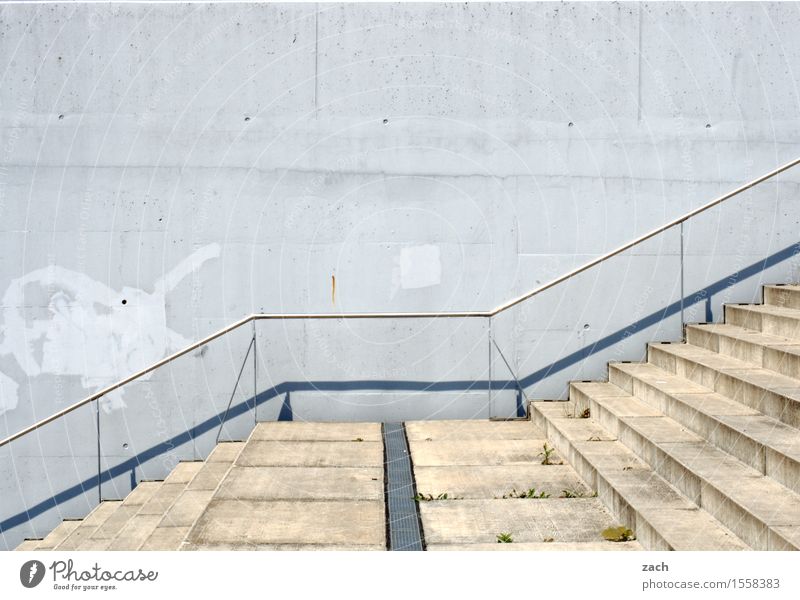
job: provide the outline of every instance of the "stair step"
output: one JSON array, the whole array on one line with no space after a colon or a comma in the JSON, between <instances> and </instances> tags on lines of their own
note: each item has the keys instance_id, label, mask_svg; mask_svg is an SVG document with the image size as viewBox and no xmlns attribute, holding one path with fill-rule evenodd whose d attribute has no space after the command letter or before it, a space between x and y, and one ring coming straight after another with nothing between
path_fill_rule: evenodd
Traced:
<instances>
[{"instance_id":1,"label":"stair step","mask_svg":"<svg viewBox=\"0 0 800 600\"><path fill-rule=\"evenodd\" d=\"M531 404L532 419L547 432L547 436L558 450L564 454L586 482L597 490L599 497L621 524L633 529L641 545L648 550L706 549L711 550L745 550L747 546L714 518L689 500L608 432L598 442L596 433L600 425L597 414L591 414L591 406L568 403L548 403L536 402ZM594 394L606 394L602 399L621 407L626 398L610 384L584 384L584 389ZM627 401L631 413L638 415L652 415L652 409ZM579 414L586 408L590 408L590 418L575 418L564 414Z\"/></svg>"},{"instance_id":2,"label":"stair step","mask_svg":"<svg viewBox=\"0 0 800 600\"><path fill-rule=\"evenodd\" d=\"M763 289L764 291L764 304L799 310L800 310L800 285L765 285Z\"/></svg>"},{"instance_id":3,"label":"stair step","mask_svg":"<svg viewBox=\"0 0 800 600\"><path fill-rule=\"evenodd\" d=\"M655 343L648 346L648 362L664 370L689 380L796 428L800 427L800 381L791 377L695 346L684 344Z\"/></svg>"},{"instance_id":4,"label":"stair step","mask_svg":"<svg viewBox=\"0 0 800 600\"><path fill-rule=\"evenodd\" d=\"M724 309L725 323L742 327L746 329L756 330L766 334L779 336L796 340L800 340L800 310L766 304L761 305L753 304L725 304Z\"/></svg>"},{"instance_id":5,"label":"stair step","mask_svg":"<svg viewBox=\"0 0 800 600\"><path fill-rule=\"evenodd\" d=\"M246 442L220 442L206 460L180 464L186 465L181 472L172 474L165 482L175 487L169 497L160 499L160 505L141 511L139 519L131 523L131 528L117 543L118 549L127 549L135 544L139 544L133 549L152 550L178 550L194 524L210 502L216 490L246 446ZM263 435L264 429L255 428L251 434L251 440L259 430Z\"/></svg>"},{"instance_id":6,"label":"stair step","mask_svg":"<svg viewBox=\"0 0 800 600\"><path fill-rule=\"evenodd\" d=\"M792 491L688 431L669 417L644 417L632 415L609 403L602 396L589 397L591 412L605 413L604 422L613 424L612 433L616 433L624 444L693 502L720 521L746 543L757 550L800 549L800 530L791 529L800 526L800 495ZM646 406L643 402L631 396L630 403Z\"/></svg>"},{"instance_id":7,"label":"stair step","mask_svg":"<svg viewBox=\"0 0 800 600\"><path fill-rule=\"evenodd\" d=\"M55 548L81 524L81 520L64 520L39 543L36 550L52 550Z\"/></svg>"},{"instance_id":8,"label":"stair step","mask_svg":"<svg viewBox=\"0 0 800 600\"><path fill-rule=\"evenodd\" d=\"M39 545L43 540L41 539L26 539L15 548L16 551L28 551L37 550Z\"/></svg>"},{"instance_id":9,"label":"stair step","mask_svg":"<svg viewBox=\"0 0 800 600\"><path fill-rule=\"evenodd\" d=\"M414 471L417 493L435 496L445 493L451 498L474 499L500 498L514 490L522 492L535 487L536 493L545 493L555 499L568 490L577 495L591 496L592 492L569 465L552 465L530 464L532 465L490 466L474 466L464 465L455 470L450 466L415 466Z\"/></svg>"},{"instance_id":10,"label":"stair step","mask_svg":"<svg viewBox=\"0 0 800 600\"><path fill-rule=\"evenodd\" d=\"M618 383L638 399L684 426L727 453L800 494L800 431L773 418L763 415L752 409L703 387L671 374L651 364L610 363L609 368L609 379L611 383Z\"/></svg>"},{"instance_id":11,"label":"stair step","mask_svg":"<svg viewBox=\"0 0 800 600\"><path fill-rule=\"evenodd\" d=\"M644 549L637 541L619 542L604 542L583 542L569 543L565 542L531 543L490 543L468 544L437 544L428 546L427 551L543 551L547 552L552 551L640 551Z\"/></svg>"},{"instance_id":12,"label":"stair step","mask_svg":"<svg viewBox=\"0 0 800 600\"><path fill-rule=\"evenodd\" d=\"M429 549L439 544L496 544L498 534L509 533L515 543L543 543L548 539L561 543L578 543L588 541L603 544L602 530L615 525L597 498L550 499L473 499L432 501L420 503L420 515L424 525L426 545Z\"/></svg>"},{"instance_id":13,"label":"stair step","mask_svg":"<svg viewBox=\"0 0 800 600\"><path fill-rule=\"evenodd\" d=\"M127 549L131 543L126 536L116 543L121 535L137 538L143 535L141 531L142 525L155 519L149 518L156 515L160 518L183 490L203 463L197 462L180 462L169 474L163 482L142 482L126 497L117 511L79 545L78 550L108 550L113 544L119 549Z\"/></svg>"},{"instance_id":14,"label":"stair step","mask_svg":"<svg viewBox=\"0 0 800 600\"><path fill-rule=\"evenodd\" d=\"M686 326L686 332L688 344L743 361L796 379L800 379L800 342L787 338L765 334L729 324L698 324Z\"/></svg>"},{"instance_id":15,"label":"stair step","mask_svg":"<svg viewBox=\"0 0 800 600\"><path fill-rule=\"evenodd\" d=\"M96 529L102 525L121 506L122 502L118 500L113 500L102 502L89 513L86 518L79 522L79 525L60 542L55 546L54 550L77 550L80 545L94 533Z\"/></svg>"}]
</instances>

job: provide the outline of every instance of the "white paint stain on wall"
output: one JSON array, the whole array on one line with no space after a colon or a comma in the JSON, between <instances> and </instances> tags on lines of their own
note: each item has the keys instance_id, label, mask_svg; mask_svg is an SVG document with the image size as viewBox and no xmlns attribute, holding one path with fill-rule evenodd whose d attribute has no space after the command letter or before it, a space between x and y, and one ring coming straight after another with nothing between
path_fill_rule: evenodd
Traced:
<instances>
[{"instance_id":1,"label":"white paint stain on wall","mask_svg":"<svg viewBox=\"0 0 800 600\"><path fill-rule=\"evenodd\" d=\"M210 244L198 249L155 283L152 294L137 288L124 287L121 291L115 290L81 273L55 266L35 270L11 282L2 299L2 338L0 342L0 361L14 360L28 378L44 375L80 376L83 387L90 393L98 390L157 361L168 353L188 345L190 341L166 326L165 296L185 277L198 269L207 261L219 257L221 252L220 244ZM8 373L0 373L0 414L17 407L19 400L19 383ZM123 406L124 387L107 395L100 404L107 412Z\"/></svg>"},{"instance_id":2,"label":"white paint stain on wall","mask_svg":"<svg viewBox=\"0 0 800 600\"><path fill-rule=\"evenodd\" d=\"M440 247L436 245L427 244L401 248L399 257L394 259L395 263L392 279L392 297L400 289L416 289L440 285L442 272Z\"/></svg>"}]
</instances>

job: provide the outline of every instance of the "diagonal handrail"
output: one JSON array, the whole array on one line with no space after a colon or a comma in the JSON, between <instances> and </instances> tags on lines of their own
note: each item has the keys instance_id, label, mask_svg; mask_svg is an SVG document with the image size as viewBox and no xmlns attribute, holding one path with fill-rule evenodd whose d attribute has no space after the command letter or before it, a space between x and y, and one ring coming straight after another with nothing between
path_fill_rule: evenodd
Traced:
<instances>
[{"instance_id":1,"label":"diagonal handrail","mask_svg":"<svg viewBox=\"0 0 800 600\"><path fill-rule=\"evenodd\" d=\"M488 311L419 312L311 313L256 313L249 315L121 380L39 421L0 441L1 447L31 432L44 426L97 399L226 334L252 321L263 320L383 319L472 318L491 318L605 261L750 189L800 164L800 156L736 188L685 214L662 225L543 284L532 290Z\"/></svg>"}]
</instances>

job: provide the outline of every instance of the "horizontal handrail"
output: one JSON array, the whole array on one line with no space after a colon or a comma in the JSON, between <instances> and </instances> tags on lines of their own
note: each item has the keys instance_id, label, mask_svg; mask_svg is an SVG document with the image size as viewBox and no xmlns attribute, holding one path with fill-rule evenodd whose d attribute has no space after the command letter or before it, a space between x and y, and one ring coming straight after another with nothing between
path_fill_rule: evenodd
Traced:
<instances>
[{"instance_id":1,"label":"horizontal handrail","mask_svg":"<svg viewBox=\"0 0 800 600\"><path fill-rule=\"evenodd\" d=\"M489 311L421 312L327 313L255 313L241 319L196 342L109 386L0 441L1 447L64 416L69 413L135 380L241 326L255 320L390 319L469 318L491 318L647 240L714 207L731 198L800 164L799 157L737 188L610 251L540 286Z\"/></svg>"}]
</instances>

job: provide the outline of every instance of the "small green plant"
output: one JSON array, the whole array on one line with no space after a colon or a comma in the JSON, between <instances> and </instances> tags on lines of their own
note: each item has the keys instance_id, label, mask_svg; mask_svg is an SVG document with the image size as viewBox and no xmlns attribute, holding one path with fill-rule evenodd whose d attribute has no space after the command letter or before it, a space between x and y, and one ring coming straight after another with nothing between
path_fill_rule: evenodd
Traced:
<instances>
[{"instance_id":1,"label":"small green plant","mask_svg":"<svg viewBox=\"0 0 800 600\"><path fill-rule=\"evenodd\" d=\"M433 494L423 494L419 493L412 498L417 502L427 501L435 501L453 499L460 499L453 496L449 496L448 493L441 493L434 497Z\"/></svg>"},{"instance_id":2,"label":"small green plant","mask_svg":"<svg viewBox=\"0 0 800 600\"><path fill-rule=\"evenodd\" d=\"M498 543L513 543L513 538L511 533L501 533L496 536L497 542Z\"/></svg>"},{"instance_id":3,"label":"small green plant","mask_svg":"<svg viewBox=\"0 0 800 600\"><path fill-rule=\"evenodd\" d=\"M590 493L574 488L566 488L568 489L563 489L560 498L588 498L597 497L597 492Z\"/></svg>"},{"instance_id":4,"label":"small green plant","mask_svg":"<svg viewBox=\"0 0 800 600\"><path fill-rule=\"evenodd\" d=\"M611 527L602 531L602 535L606 540L614 542L622 542L631 541L636 539L634 532L630 529L623 526L616 527Z\"/></svg>"},{"instance_id":5,"label":"small green plant","mask_svg":"<svg viewBox=\"0 0 800 600\"><path fill-rule=\"evenodd\" d=\"M561 464L561 462L554 462L551 456L555 453L555 449L551 447L550 448L546 441L543 445L543 452L537 456L542 456L541 465L550 465Z\"/></svg>"},{"instance_id":6,"label":"small green plant","mask_svg":"<svg viewBox=\"0 0 800 600\"><path fill-rule=\"evenodd\" d=\"M536 492L535 488L531 488L527 490L523 491L518 491L514 488L509 492L503 495L501 499L518 498L541 499L545 499L550 497L550 495L544 491Z\"/></svg>"},{"instance_id":7,"label":"small green plant","mask_svg":"<svg viewBox=\"0 0 800 600\"><path fill-rule=\"evenodd\" d=\"M570 403L572 407L571 411L566 407L564 407L563 412L565 418L577 418L586 419L590 418L590 410L591 409L587 408L582 411L578 412L577 405Z\"/></svg>"}]
</instances>

